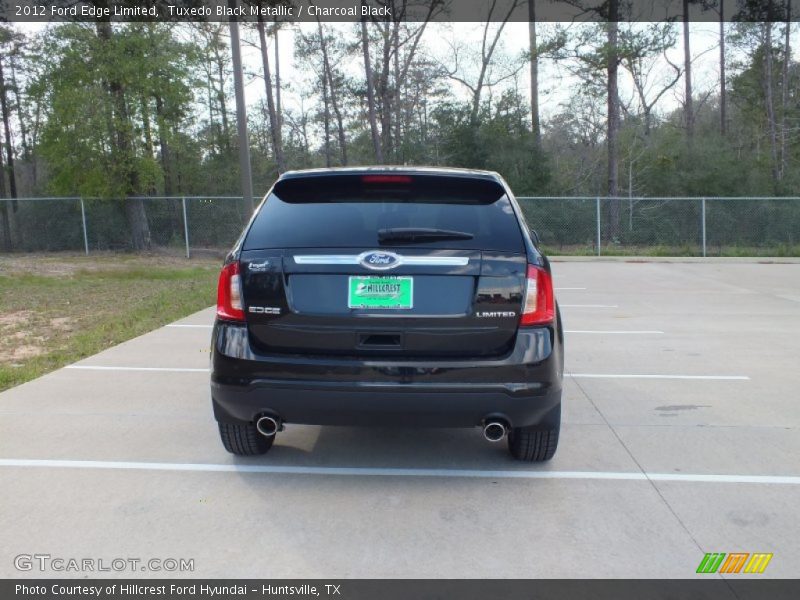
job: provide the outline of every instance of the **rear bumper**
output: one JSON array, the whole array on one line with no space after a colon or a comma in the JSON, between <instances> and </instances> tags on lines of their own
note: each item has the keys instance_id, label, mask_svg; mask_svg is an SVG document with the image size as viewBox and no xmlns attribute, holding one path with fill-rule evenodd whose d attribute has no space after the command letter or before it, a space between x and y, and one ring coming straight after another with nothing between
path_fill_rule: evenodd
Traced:
<instances>
[{"instance_id":1,"label":"rear bumper","mask_svg":"<svg viewBox=\"0 0 800 600\"><path fill-rule=\"evenodd\" d=\"M298 383L281 381L260 380L243 387L212 383L212 393L215 416L221 422L252 422L257 415L268 414L280 417L284 422L323 425L380 425L448 427L469 427L478 425L488 417L503 419L512 426L527 426L539 423L546 414L560 403L561 390L533 394L531 389L514 391L496 386L449 386L413 385L393 386L372 384L348 385L313 382Z\"/></svg>"},{"instance_id":2,"label":"rear bumper","mask_svg":"<svg viewBox=\"0 0 800 600\"><path fill-rule=\"evenodd\" d=\"M560 403L563 355L560 337L553 329L545 328L520 331L513 352L499 359L421 361L334 359L300 356L267 356L254 354L247 340L245 326L218 322L213 335L211 391L215 417L222 422L251 422L260 414L275 414L288 423L331 425L390 425L446 427L472 427L489 417L504 419L513 427L534 425Z\"/></svg>"}]
</instances>

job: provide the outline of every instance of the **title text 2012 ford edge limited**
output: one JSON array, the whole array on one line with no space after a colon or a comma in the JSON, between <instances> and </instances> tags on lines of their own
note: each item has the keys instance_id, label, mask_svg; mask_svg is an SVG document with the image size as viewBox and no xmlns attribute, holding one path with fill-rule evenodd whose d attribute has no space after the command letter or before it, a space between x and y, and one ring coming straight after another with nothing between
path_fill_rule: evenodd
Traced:
<instances>
[{"instance_id":1,"label":"title text 2012 ford edge limited","mask_svg":"<svg viewBox=\"0 0 800 600\"><path fill-rule=\"evenodd\" d=\"M297 171L283 174L270 190L226 260L219 279L216 323L213 330L211 390L214 412L225 449L240 456L266 453L285 423L346 426L481 427L488 441L507 440L511 455L523 461L545 461L554 455L559 438L563 368L563 334L548 259L541 253L507 184L496 173L450 169L386 167Z\"/></svg>"}]
</instances>

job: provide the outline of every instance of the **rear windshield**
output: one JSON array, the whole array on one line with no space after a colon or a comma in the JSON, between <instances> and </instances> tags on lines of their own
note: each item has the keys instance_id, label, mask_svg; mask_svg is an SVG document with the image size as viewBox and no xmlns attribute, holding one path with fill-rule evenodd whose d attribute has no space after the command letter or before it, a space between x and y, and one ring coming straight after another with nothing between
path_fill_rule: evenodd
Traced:
<instances>
[{"instance_id":1,"label":"rear windshield","mask_svg":"<svg viewBox=\"0 0 800 600\"><path fill-rule=\"evenodd\" d=\"M378 232L383 230L423 228L462 232L471 235L471 239L416 240L412 243L388 241L383 246L419 247L487 250L523 253L524 249L520 228L507 195L500 184L490 180L427 176L355 176L349 175L288 179L278 182L262 207L245 240L244 249L330 247L380 247Z\"/></svg>"}]
</instances>

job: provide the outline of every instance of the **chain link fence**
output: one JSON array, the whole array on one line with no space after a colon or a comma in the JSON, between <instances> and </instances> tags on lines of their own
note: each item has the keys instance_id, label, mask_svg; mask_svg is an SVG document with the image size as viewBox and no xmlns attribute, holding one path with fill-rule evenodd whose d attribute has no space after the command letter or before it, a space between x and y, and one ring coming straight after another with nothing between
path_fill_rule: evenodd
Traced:
<instances>
[{"instance_id":1,"label":"chain link fence","mask_svg":"<svg viewBox=\"0 0 800 600\"><path fill-rule=\"evenodd\" d=\"M682 256L800 256L800 197L706 197L631 197L619 198L597 197L520 197L519 201L529 226L537 232L546 251L551 254Z\"/></svg>"},{"instance_id":2,"label":"chain link fence","mask_svg":"<svg viewBox=\"0 0 800 600\"><path fill-rule=\"evenodd\" d=\"M749 256L800 256L800 197L685 198L519 197L519 201L529 226L537 232L546 251L553 255ZM0 251L40 252L63 251L131 251L134 246L125 201L72 197L0 199ZM234 196L136 197L143 205L151 247L190 256L194 253L224 254L233 244L249 218L243 198Z\"/></svg>"},{"instance_id":3,"label":"chain link fence","mask_svg":"<svg viewBox=\"0 0 800 600\"><path fill-rule=\"evenodd\" d=\"M88 254L94 251L131 251L134 246L125 200L115 200L73 197L35 198L0 199L0 251L44 252L53 251L82 251ZM152 248L184 253L188 257L194 252L209 252L222 255L230 249L249 219L249 210L240 196L212 196L156 197L145 196L126 199L141 202L146 221L146 230Z\"/></svg>"}]
</instances>

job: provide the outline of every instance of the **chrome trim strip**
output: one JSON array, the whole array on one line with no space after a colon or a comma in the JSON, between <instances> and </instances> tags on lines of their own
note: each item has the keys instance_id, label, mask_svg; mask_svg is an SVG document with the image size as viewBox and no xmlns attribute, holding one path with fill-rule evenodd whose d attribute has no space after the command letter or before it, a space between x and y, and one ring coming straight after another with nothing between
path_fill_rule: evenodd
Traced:
<instances>
[{"instance_id":1,"label":"chrome trim strip","mask_svg":"<svg viewBox=\"0 0 800 600\"><path fill-rule=\"evenodd\" d=\"M358 256L354 255L295 255L293 258L296 264L323 265L342 265L359 264Z\"/></svg>"},{"instance_id":2,"label":"chrome trim strip","mask_svg":"<svg viewBox=\"0 0 800 600\"><path fill-rule=\"evenodd\" d=\"M398 255L399 261L396 266L406 265L411 266L466 266L469 262L469 257L435 256L406 256ZM311 265L359 265L362 254L359 255L294 255L293 259L296 264Z\"/></svg>"},{"instance_id":3,"label":"chrome trim strip","mask_svg":"<svg viewBox=\"0 0 800 600\"><path fill-rule=\"evenodd\" d=\"M469 257L433 257L412 256L408 257L401 257L402 265L421 266L463 266L467 265L469 261Z\"/></svg>"}]
</instances>

